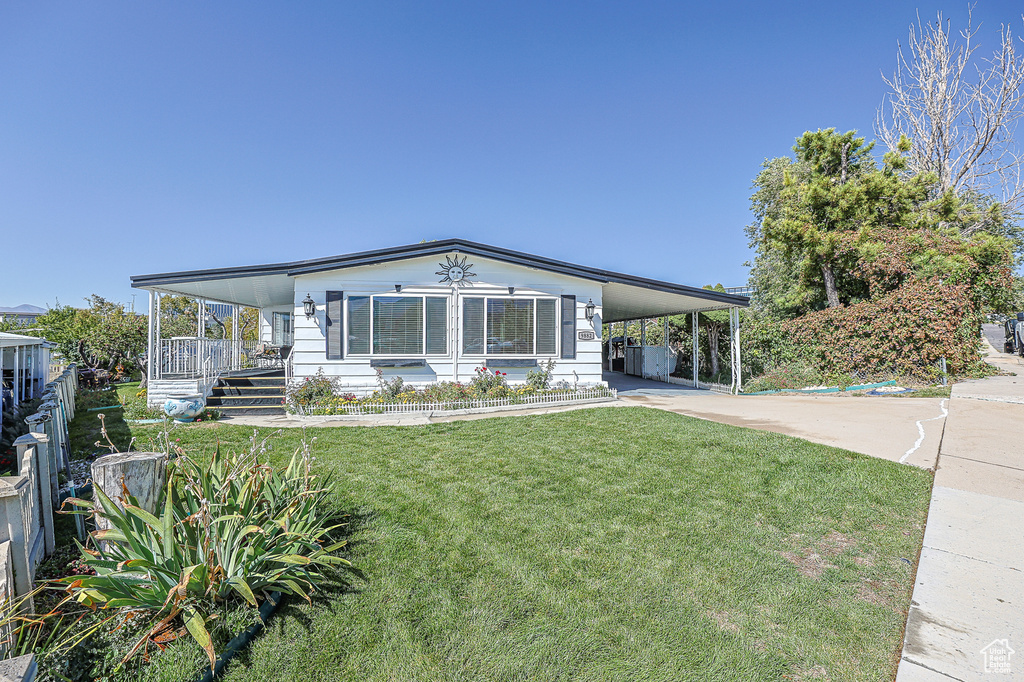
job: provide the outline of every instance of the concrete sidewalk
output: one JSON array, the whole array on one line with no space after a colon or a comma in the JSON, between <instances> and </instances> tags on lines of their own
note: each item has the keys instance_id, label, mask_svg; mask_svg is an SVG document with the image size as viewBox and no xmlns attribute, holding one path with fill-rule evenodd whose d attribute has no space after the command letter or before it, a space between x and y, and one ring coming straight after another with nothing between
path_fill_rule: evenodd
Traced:
<instances>
[{"instance_id":1,"label":"concrete sidewalk","mask_svg":"<svg viewBox=\"0 0 1024 682\"><path fill-rule=\"evenodd\" d=\"M1002 664L989 656L998 650L1018 651L1004 659L1010 670L996 679L1024 680L1024 403L1024 368L1017 358L992 350L989 355L989 362L1005 371L1020 372L1022 376L1001 376L958 384L953 388L909 616L897 682L976 680L989 678L986 668Z\"/></svg>"}]
</instances>

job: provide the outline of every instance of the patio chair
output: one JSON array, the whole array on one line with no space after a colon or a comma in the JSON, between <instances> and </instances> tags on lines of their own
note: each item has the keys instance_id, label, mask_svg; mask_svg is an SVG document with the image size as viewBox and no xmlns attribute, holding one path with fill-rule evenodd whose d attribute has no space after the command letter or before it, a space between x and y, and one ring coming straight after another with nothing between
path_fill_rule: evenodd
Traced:
<instances>
[{"instance_id":1,"label":"patio chair","mask_svg":"<svg viewBox=\"0 0 1024 682\"><path fill-rule=\"evenodd\" d=\"M248 352L248 357L250 361L254 366L262 368L274 367L283 365L281 358L280 348L264 342L260 342L253 350Z\"/></svg>"}]
</instances>

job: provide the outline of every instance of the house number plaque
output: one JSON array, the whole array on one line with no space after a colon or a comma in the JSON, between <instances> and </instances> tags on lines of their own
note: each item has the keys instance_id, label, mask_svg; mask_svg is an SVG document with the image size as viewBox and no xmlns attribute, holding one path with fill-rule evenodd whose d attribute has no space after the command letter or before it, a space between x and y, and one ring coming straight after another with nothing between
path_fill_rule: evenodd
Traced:
<instances>
[{"instance_id":1,"label":"house number plaque","mask_svg":"<svg viewBox=\"0 0 1024 682\"><path fill-rule=\"evenodd\" d=\"M597 337L595 331L578 331L578 340L584 341L589 340L593 340Z\"/></svg>"}]
</instances>

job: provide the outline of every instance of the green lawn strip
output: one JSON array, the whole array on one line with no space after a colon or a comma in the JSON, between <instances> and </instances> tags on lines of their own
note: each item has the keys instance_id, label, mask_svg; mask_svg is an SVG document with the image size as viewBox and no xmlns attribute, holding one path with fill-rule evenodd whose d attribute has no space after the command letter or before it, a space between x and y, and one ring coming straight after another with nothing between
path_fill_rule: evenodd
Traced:
<instances>
[{"instance_id":1,"label":"green lawn strip","mask_svg":"<svg viewBox=\"0 0 1024 682\"><path fill-rule=\"evenodd\" d=\"M71 444L71 459L81 459L101 450L105 453L109 452L108 448L94 445L100 440L105 447L106 442L101 433L102 424L99 415L104 415L108 434L112 442L121 450L126 450L131 439L131 432L124 420L123 410L119 408L96 412L92 408L108 406L118 402L119 391L111 388L93 390L83 389L78 392L75 403L75 417L69 422L68 431Z\"/></svg>"},{"instance_id":2,"label":"green lawn strip","mask_svg":"<svg viewBox=\"0 0 1024 682\"><path fill-rule=\"evenodd\" d=\"M931 482L928 472L775 434L742 429L644 408L616 408L410 427L311 429L320 468L335 475L339 510L351 513L354 533L350 557L366 578L353 589L307 605L291 605L229 670L227 680L465 680L776 679L825 675L834 680L889 680L911 590L910 565L920 544ZM176 425L170 433L190 454L209 454L217 443L237 450L254 430L225 424ZM288 429L275 439L271 459L280 466L299 443L302 432ZM134 427L141 441L155 436L156 427Z\"/></svg>"}]
</instances>

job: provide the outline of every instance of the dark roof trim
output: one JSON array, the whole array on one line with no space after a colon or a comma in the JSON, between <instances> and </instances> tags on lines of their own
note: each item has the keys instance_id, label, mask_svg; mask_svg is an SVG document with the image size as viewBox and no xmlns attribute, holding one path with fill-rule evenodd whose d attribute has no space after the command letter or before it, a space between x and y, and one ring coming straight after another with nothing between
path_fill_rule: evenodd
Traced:
<instances>
[{"instance_id":1,"label":"dark roof trim","mask_svg":"<svg viewBox=\"0 0 1024 682\"><path fill-rule=\"evenodd\" d=\"M617 283L670 293L690 296L745 307L749 301L748 297L591 268L562 261L460 239L446 239L412 245L394 247L331 257L267 265L212 269L136 276L131 277L133 287L154 287L176 283L281 274L295 276L389 262L410 258L458 252L603 283Z\"/></svg>"},{"instance_id":2,"label":"dark roof trim","mask_svg":"<svg viewBox=\"0 0 1024 682\"><path fill-rule=\"evenodd\" d=\"M131 286L137 288L154 287L177 283L217 280L280 274L287 275L290 263L247 266L164 273L145 275L131 275Z\"/></svg>"}]
</instances>

